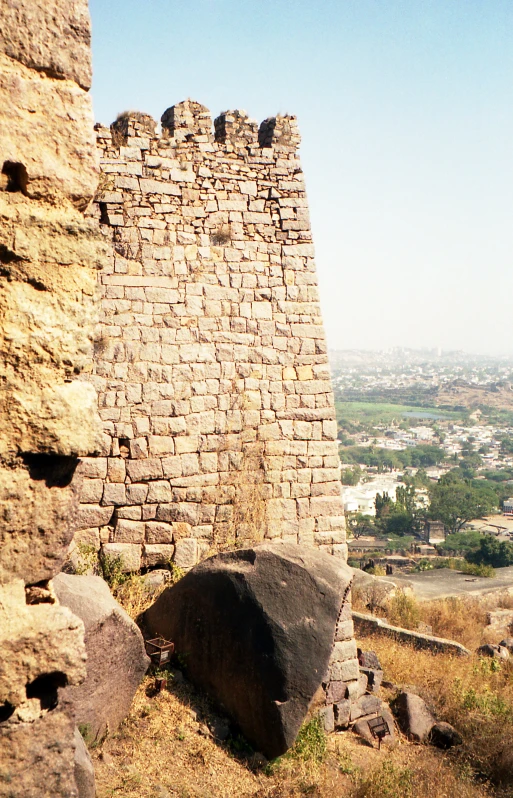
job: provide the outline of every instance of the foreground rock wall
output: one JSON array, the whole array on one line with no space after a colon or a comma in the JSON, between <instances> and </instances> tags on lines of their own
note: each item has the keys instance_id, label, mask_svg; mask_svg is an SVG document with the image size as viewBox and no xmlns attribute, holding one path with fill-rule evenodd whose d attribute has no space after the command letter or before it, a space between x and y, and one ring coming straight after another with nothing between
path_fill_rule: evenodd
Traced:
<instances>
[{"instance_id":1,"label":"foreground rock wall","mask_svg":"<svg viewBox=\"0 0 513 798\"><path fill-rule=\"evenodd\" d=\"M334 405L319 300L305 186L297 149L300 140L294 116L268 119L259 126L240 111L223 113L215 122L215 135L207 108L187 100L165 111L160 135L153 118L139 113L124 114L109 128L97 127L102 174L97 212L106 238L114 244L114 255L100 275L102 307L92 379L100 396L100 412L109 441L101 458L87 461L77 541L123 559L128 570L171 560L188 569L209 551L244 538L253 542L266 537L314 545L345 558L346 552Z\"/></svg>"},{"instance_id":2,"label":"foreground rock wall","mask_svg":"<svg viewBox=\"0 0 513 798\"><path fill-rule=\"evenodd\" d=\"M91 82L89 17L86 0L6 0L0 11L0 616L0 793L7 784L9 796L75 796L73 721L60 709L59 688L81 682L86 674L82 622L55 600L50 579L58 572L73 534L72 518L78 501L79 486L75 474L79 456L97 452L102 442L93 385L74 380L91 356L92 331L95 323L93 296L104 245L93 222L83 216L97 186L98 172L90 101L87 91Z\"/></svg>"}]
</instances>

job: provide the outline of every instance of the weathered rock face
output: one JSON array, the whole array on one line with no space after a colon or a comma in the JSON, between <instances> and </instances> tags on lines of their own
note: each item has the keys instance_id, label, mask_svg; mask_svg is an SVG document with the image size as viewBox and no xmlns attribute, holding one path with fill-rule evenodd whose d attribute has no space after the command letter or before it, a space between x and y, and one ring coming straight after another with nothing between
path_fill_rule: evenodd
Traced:
<instances>
[{"instance_id":1,"label":"weathered rock face","mask_svg":"<svg viewBox=\"0 0 513 798\"><path fill-rule=\"evenodd\" d=\"M74 736L75 747L74 762L74 773L78 794L78 798L95 798L96 793L94 768L88 751L84 741L78 729L75 729Z\"/></svg>"},{"instance_id":2,"label":"weathered rock face","mask_svg":"<svg viewBox=\"0 0 513 798\"><path fill-rule=\"evenodd\" d=\"M177 652L186 658L188 674L191 680L213 697L236 722L250 741L269 758L280 755L293 743L310 704L327 672L341 604L350 584L351 574L345 563L316 550L292 544L276 543L220 554L198 565L174 586L166 589L144 616L152 635L161 635L175 642Z\"/></svg>"},{"instance_id":3,"label":"weathered rock face","mask_svg":"<svg viewBox=\"0 0 513 798\"><path fill-rule=\"evenodd\" d=\"M74 380L88 365L95 320L94 294L96 275L104 254L104 245L93 221L82 215L93 197L98 177L90 100L86 91L90 82L89 23L87 0L7 0L0 5L0 606L0 735L2 784L8 784L10 796L76 796L73 768L73 723L62 710L59 691L64 685L78 685L85 675L84 624L58 603L48 582L60 567L73 532L72 522L79 484L73 480L79 457L99 450L102 440L95 408L95 392L91 386Z\"/></svg>"},{"instance_id":4,"label":"weathered rock face","mask_svg":"<svg viewBox=\"0 0 513 798\"><path fill-rule=\"evenodd\" d=\"M411 739L417 742L426 742L435 723L436 719L427 706L423 699L415 694L406 692L402 692L398 695L395 705L395 709L401 730Z\"/></svg>"},{"instance_id":5,"label":"weathered rock face","mask_svg":"<svg viewBox=\"0 0 513 798\"><path fill-rule=\"evenodd\" d=\"M61 604L68 608L83 621L85 629L85 643L87 655L87 677L80 686L70 686L63 691L62 700L70 706L76 723L86 725L92 738L101 737L107 729L111 732L115 730L128 713L134 694L150 663L145 651L143 638L137 626L113 597L106 582L98 576L80 576L61 573L53 581L53 586Z\"/></svg>"}]
</instances>

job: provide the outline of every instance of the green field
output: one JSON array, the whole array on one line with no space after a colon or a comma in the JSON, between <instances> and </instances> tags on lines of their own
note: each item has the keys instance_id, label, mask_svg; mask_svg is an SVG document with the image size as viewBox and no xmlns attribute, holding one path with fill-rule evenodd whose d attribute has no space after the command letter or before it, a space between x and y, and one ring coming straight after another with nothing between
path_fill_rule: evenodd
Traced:
<instances>
[{"instance_id":1,"label":"green field","mask_svg":"<svg viewBox=\"0 0 513 798\"><path fill-rule=\"evenodd\" d=\"M343 427L345 422L370 424L389 423L395 420L399 422L408 419L419 421L448 420L457 420L463 417L462 413L448 411L435 407L419 407L404 405L355 401L356 402L336 402L337 421Z\"/></svg>"}]
</instances>

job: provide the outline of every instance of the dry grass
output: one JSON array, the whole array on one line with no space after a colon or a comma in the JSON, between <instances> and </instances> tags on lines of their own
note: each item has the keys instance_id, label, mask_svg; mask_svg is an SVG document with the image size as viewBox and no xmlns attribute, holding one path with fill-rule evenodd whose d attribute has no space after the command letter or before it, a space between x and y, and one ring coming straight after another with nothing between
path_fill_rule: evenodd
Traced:
<instances>
[{"instance_id":1,"label":"dry grass","mask_svg":"<svg viewBox=\"0 0 513 798\"><path fill-rule=\"evenodd\" d=\"M439 718L452 724L461 732L464 738L464 745L453 756L461 765L493 778L500 757L513 746L513 663L481 658L474 655L469 657L456 657L415 650L408 646L380 636L359 637L359 646L377 651L385 672L385 678L398 685L411 685L431 705ZM513 770L511 775L513 787Z\"/></svg>"},{"instance_id":2,"label":"dry grass","mask_svg":"<svg viewBox=\"0 0 513 798\"><path fill-rule=\"evenodd\" d=\"M325 755L315 756L308 747L291 752L268 767L256 755L234 751L233 741L217 744L212 737L204 734L205 724L211 717L209 703L199 697L186 685L171 685L169 690L154 694L152 677L147 677L137 693L130 715L119 731L92 752L97 777L97 798L109 798L120 795L129 798L277 798L332 798L339 796L356 798L487 798L491 793L472 779L472 772L465 763L456 763L436 750L413 745L402 739L394 750L372 748L349 732L327 738Z\"/></svg>"},{"instance_id":3,"label":"dry grass","mask_svg":"<svg viewBox=\"0 0 513 798\"><path fill-rule=\"evenodd\" d=\"M485 643L497 643L505 636L504 632L487 625L487 611L499 608L513 608L513 596L506 592L499 592L480 597L465 596L461 597L451 597L427 601L420 601L410 594L400 590L391 598L387 600L383 591L379 594L380 586L377 582L376 587L377 596L375 605L372 610L376 614L386 618L391 624L416 631L420 623L429 624L435 636L446 638L459 642L473 651ZM363 598L358 591L353 590L353 605L355 609L364 612L369 612L368 591Z\"/></svg>"}]
</instances>

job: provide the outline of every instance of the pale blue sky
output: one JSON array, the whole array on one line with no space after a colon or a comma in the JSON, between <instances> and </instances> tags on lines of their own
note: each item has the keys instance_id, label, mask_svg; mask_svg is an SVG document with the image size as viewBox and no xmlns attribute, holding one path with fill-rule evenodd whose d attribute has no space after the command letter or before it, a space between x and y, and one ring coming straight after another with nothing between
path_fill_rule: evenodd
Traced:
<instances>
[{"instance_id":1,"label":"pale blue sky","mask_svg":"<svg viewBox=\"0 0 513 798\"><path fill-rule=\"evenodd\" d=\"M490 353L513 353L513 1L505 0L193 0L90 0L93 25L94 101L96 120L109 124L121 110L134 109L148 112L158 119L167 107L190 96L208 106L214 116L226 109L242 108L259 121L278 112L297 114L303 139L301 150L313 224L323 315L331 348L385 348L391 346L438 346Z\"/></svg>"}]
</instances>

